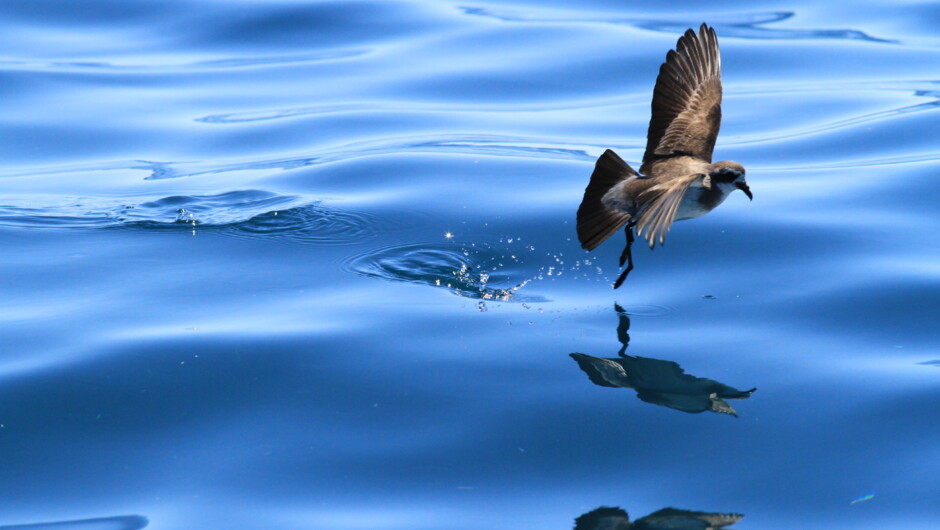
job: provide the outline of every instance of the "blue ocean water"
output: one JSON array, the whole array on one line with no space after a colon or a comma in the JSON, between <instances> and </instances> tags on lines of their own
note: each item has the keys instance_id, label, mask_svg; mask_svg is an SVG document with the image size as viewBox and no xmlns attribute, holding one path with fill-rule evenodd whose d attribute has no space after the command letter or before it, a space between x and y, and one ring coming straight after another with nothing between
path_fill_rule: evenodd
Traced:
<instances>
[{"instance_id":1,"label":"blue ocean water","mask_svg":"<svg viewBox=\"0 0 940 530\"><path fill-rule=\"evenodd\" d=\"M940 98L940 8L930 3L672 2L653 7L603 0L568 2L93 0L16 0L0 3L0 248L0 500L0 528L134 529L466 529L571 528L576 518L601 506L621 506L635 519L664 508L744 515L732 528L935 528L939 513L940 286L938 102ZM577 242L573 217L597 155L612 147L636 168L643 153L652 87L660 64L681 33L704 22L715 26L723 51L724 117L715 156L744 163L755 201L737 193L706 217L676 224L661 249L634 248L636 267L621 289L613 291L620 240L587 254Z\"/></svg>"}]
</instances>

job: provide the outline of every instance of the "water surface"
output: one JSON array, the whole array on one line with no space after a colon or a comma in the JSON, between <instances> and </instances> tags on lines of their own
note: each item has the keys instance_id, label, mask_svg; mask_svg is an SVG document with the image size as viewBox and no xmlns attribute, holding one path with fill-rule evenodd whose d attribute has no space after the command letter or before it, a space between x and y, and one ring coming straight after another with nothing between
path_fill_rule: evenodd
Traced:
<instances>
[{"instance_id":1,"label":"water surface","mask_svg":"<svg viewBox=\"0 0 940 530\"><path fill-rule=\"evenodd\" d=\"M0 401L1 525L31 528L457 529L572 528L575 518L603 506L624 508L634 519L667 508L744 517L731 528L933 528L940 469L938 450L940 260L936 130L940 64L933 5L735 2L717 7L682 1L646 8L601 0L586 3L542 2L94 1L76 5L34 0L0 5L0 94L5 102L0 120L0 290ZM662 249L634 248L636 267L621 290L612 291L621 239L586 254L577 243L573 217L597 155L611 147L637 167L644 148L653 82L666 53L686 27L715 26L723 49L724 117L715 156L744 163L755 200L736 194L704 218L676 224ZM602 388L569 355L618 360L621 352L656 369L643 375L663 393L662 372L753 394L730 404L738 416L663 405L635 388Z\"/></svg>"}]
</instances>

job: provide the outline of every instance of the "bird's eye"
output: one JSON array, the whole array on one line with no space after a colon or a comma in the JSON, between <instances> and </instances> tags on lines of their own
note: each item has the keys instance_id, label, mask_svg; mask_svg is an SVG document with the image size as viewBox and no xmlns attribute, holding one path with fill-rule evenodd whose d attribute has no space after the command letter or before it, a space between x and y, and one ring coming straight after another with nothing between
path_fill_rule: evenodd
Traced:
<instances>
[{"instance_id":1,"label":"bird's eye","mask_svg":"<svg viewBox=\"0 0 940 530\"><path fill-rule=\"evenodd\" d=\"M713 174L713 178L721 182L731 182L739 177L739 173L733 170L723 169L716 173L718 174Z\"/></svg>"}]
</instances>

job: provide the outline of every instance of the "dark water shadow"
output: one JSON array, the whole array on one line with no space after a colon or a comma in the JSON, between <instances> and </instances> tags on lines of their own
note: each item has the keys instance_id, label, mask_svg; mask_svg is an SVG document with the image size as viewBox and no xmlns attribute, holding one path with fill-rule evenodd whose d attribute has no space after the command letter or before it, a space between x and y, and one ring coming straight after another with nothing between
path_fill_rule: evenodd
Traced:
<instances>
[{"instance_id":1,"label":"dark water shadow","mask_svg":"<svg viewBox=\"0 0 940 530\"><path fill-rule=\"evenodd\" d=\"M747 39L771 40L818 39L859 40L883 43L896 43L897 41L873 37L862 31L849 29L798 29L768 28L762 26L793 18L797 13L785 11L780 12L716 14L709 17L708 23L713 26L721 37L731 37ZM679 34L702 23L701 19L678 20L622 17L587 17L535 16L527 12L479 7L461 7L465 14L473 16L481 16L509 22L557 23L561 22L576 23L595 23L630 26L641 29L672 34Z\"/></svg>"},{"instance_id":2,"label":"dark water shadow","mask_svg":"<svg viewBox=\"0 0 940 530\"><path fill-rule=\"evenodd\" d=\"M0 530L138 530L148 526L149 520L145 517L137 515L129 515L65 521L23 524L0 526Z\"/></svg>"},{"instance_id":3,"label":"dark water shadow","mask_svg":"<svg viewBox=\"0 0 940 530\"><path fill-rule=\"evenodd\" d=\"M725 527L740 521L745 515L737 513L716 513L684 510L672 508L665 508L630 523L628 512L618 507L605 507L601 506L576 518L574 530L700 530L717 529Z\"/></svg>"},{"instance_id":4,"label":"dark water shadow","mask_svg":"<svg viewBox=\"0 0 940 530\"><path fill-rule=\"evenodd\" d=\"M628 314L621 307L614 305L618 315L617 337L622 346L616 358L601 358L579 353L569 354L594 384L605 387L634 389L639 399L645 402L670 408L688 413L712 412L738 416L735 410L726 400L746 400L757 388L743 391L714 380L686 374L679 364L672 361L626 355L630 339L629 333L630 323Z\"/></svg>"}]
</instances>

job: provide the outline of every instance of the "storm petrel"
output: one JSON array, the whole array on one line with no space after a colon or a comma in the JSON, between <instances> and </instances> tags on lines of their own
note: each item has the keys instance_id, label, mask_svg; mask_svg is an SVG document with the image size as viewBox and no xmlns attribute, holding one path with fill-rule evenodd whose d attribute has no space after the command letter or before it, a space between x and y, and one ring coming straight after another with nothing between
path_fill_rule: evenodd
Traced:
<instances>
[{"instance_id":1,"label":"storm petrel","mask_svg":"<svg viewBox=\"0 0 940 530\"><path fill-rule=\"evenodd\" d=\"M626 225L627 243L620 260L621 267L628 259L630 264L613 286L618 288L632 267L631 245L633 241L633 230L653 248L657 240L662 245L672 222L702 216L723 202L732 191L740 188L751 200L753 196L746 182L744 166L734 161L711 162L713 150L720 127L722 90L719 47L714 29L702 24L697 34L690 28L678 40L675 50L670 50L660 68L651 103L652 113L647 136L647 144L639 174L610 149L606 150L598 159L577 214L577 233L583 249L592 250Z\"/></svg>"}]
</instances>

